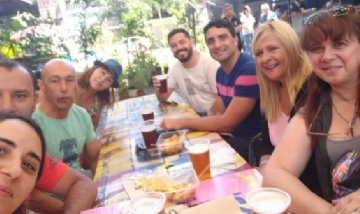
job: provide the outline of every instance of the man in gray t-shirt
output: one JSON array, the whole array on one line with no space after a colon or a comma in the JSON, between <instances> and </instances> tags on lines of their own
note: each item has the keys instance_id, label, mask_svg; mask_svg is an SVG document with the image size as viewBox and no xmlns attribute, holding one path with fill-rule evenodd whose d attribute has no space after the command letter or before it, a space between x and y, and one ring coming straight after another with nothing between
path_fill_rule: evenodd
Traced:
<instances>
[{"instance_id":1,"label":"man in gray t-shirt","mask_svg":"<svg viewBox=\"0 0 360 214\"><path fill-rule=\"evenodd\" d=\"M158 90L160 86L159 81L155 76L153 79L153 84L156 89L156 95L159 101L163 102L167 100L175 89L179 88L183 96L183 97L196 112L201 116L206 115L213 104L217 93L216 84L216 72L219 67L219 63L208 54L199 52L193 49L193 41L188 33L185 29L179 28L171 31L168 36L168 41L175 58L179 59L169 68L167 83L167 93L162 93Z\"/></svg>"}]
</instances>

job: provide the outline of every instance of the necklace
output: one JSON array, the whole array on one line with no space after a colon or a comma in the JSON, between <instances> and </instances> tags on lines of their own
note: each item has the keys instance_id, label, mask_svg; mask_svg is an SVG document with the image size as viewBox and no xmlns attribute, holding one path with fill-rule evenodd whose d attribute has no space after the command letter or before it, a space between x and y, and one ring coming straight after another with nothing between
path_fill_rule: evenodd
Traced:
<instances>
[{"instance_id":1,"label":"necklace","mask_svg":"<svg viewBox=\"0 0 360 214\"><path fill-rule=\"evenodd\" d=\"M349 126L346 132L346 135L349 135L351 133L352 136L354 136L353 133L353 128L356 122L356 120L359 116L359 112L357 111L357 107L358 99L357 99L354 106L354 110L353 115L351 121L347 120L337 109L335 105L333 103L332 105L336 113L345 121L349 124Z\"/></svg>"}]
</instances>

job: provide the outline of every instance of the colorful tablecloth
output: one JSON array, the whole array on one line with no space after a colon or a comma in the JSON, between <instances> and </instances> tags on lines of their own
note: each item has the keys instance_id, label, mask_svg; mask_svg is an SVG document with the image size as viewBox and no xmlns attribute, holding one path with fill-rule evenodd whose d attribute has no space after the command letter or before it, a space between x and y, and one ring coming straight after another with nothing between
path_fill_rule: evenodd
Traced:
<instances>
[{"instance_id":1,"label":"colorful tablecloth","mask_svg":"<svg viewBox=\"0 0 360 214\"><path fill-rule=\"evenodd\" d=\"M130 99L116 103L113 110L109 110L106 126L101 140L102 146L99 157L99 161L94 179L99 188L97 205L100 207L110 205L129 200L128 196L121 183L128 180L134 175L152 170L162 165L166 162L170 162L174 164L174 168L187 168L191 167L191 163L186 148L180 154L164 157L156 150L151 151L149 156L143 156L136 152L137 145L143 144L143 139L138 124L143 121L140 109L146 107L153 107L156 120L160 121L164 116L185 117L199 117L175 92L173 95L167 100L170 102L176 102L171 104L159 104L154 94L152 95ZM245 213L250 213L244 198L248 191L259 186L261 177L257 171L251 168L249 164L234 151L217 133L199 132L187 132L187 139L203 138L210 139L211 143L210 148L212 179L201 182L197 191L202 201L197 201L200 203L218 196L233 194L239 202L241 210ZM192 205L196 205L195 201Z\"/></svg>"}]
</instances>

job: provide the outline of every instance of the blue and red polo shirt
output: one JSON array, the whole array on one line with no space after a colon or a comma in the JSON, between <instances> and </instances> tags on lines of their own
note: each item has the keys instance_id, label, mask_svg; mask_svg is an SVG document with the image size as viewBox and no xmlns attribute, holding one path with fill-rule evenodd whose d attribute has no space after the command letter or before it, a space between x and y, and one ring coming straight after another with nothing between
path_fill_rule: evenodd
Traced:
<instances>
[{"instance_id":1,"label":"blue and red polo shirt","mask_svg":"<svg viewBox=\"0 0 360 214\"><path fill-rule=\"evenodd\" d=\"M257 76L256 75L256 70L255 61L252 55L245 53L241 53L233 69L229 75L225 73L225 72L221 66L217 71L216 80L217 84L218 94L221 97L224 104L227 108L230 104L234 96L235 97L240 97L255 98L257 101L253 109L247 117L233 130L232 134L235 136L247 138L252 137L261 132L261 122L260 99L260 95Z\"/></svg>"}]
</instances>

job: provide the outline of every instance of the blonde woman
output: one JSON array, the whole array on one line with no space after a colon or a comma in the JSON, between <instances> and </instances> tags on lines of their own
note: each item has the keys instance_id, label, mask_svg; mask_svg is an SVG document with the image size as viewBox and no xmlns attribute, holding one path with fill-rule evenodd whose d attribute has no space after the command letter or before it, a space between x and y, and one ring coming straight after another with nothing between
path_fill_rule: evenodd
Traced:
<instances>
[{"instance_id":1,"label":"blonde woman","mask_svg":"<svg viewBox=\"0 0 360 214\"><path fill-rule=\"evenodd\" d=\"M265 118L262 124L262 129L261 140L253 147L257 163L259 164L260 170L262 172L275 148L279 143L290 119L296 113L295 105L300 106L305 97L305 83L311 72L311 65L307 55L302 49L296 33L290 25L282 21L273 21L262 25L255 33L252 45L253 51L255 58L260 91L260 102L261 110Z\"/></svg>"}]
</instances>

